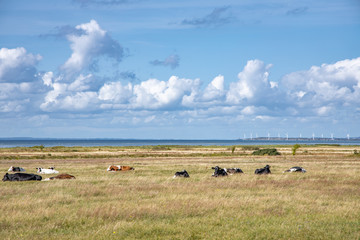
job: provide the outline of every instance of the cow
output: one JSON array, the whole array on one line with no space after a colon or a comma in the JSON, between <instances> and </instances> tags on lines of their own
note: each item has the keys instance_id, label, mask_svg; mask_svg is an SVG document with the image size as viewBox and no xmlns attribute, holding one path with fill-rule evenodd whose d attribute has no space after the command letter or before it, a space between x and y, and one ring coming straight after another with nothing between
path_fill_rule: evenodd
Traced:
<instances>
[{"instance_id":1,"label":"cow","mask_svg":"<svg viewBox=\"0 0 360 240\"><path fill-rule=\"evenodd\" d=\"M224 168L224 169L227 173L231 175L234 174L239 173L243 173L243 171L239 168Z\"/></svg>"},{"instance_id":2,"label":"cow","mask_svg":"<svg viewBox=\"0 0 360 240\"><path fill-rule=\"evenodd\" d=\"M300 172L304 173L307 171L305 169L301 167L295 166L296 167L291 167L291 168L285 171L284 170L284 174L286 172Z\"/></svg>"},{"instance_id":3,"label":"cow","mask_svg":"<svg viewBox=\"0 0 360 240\"><path fill-rule=\"evenodd\" d=\"M267 165L263 168L257 169L255 170L255 174L269 174L271 173L270 168L270 167L271 166Z\"/></svg>"},{"instance_id":4,"label":"cow","mask_svg":"<svg viewBox=\"0 0 360 240\"><path fill-rule=\"evenodd\" d=\"M6 173L3 178L2 181L30 181L34 180L37 181L41 181L42 179L42 177L38 175L34 174L20 173L10 174Z\"/></svg>"},{"instance_id":5,"label":"cow","mask_svg":"<svg viewBox=\"0 0 360 240\"><path fill-rule=\"evenodd\" d=\"M63 173L65 174L62 174L52 177L44 179L44 181L54 180L59 179L75 179L75 176L67 174L68 173Z\"/></svg>"},{"instance_id":6,"label":"cow","mask_svg":"<svg viewBox=\"0 0 360 240\"><path fill-rule=\"evenodd\" d=\"M107 170L108 171L123 171L136 170L132 167L128 166L114 165L110 165Z\"/></svg>"},{"instance_id":7,"label":"cow","mask_svg":"<svg viewBox=\"0 0 360 240\"><path fill-rule=\"evenodd\" d=\"M228 175L226 171L223 169L217 166L215 167L213 167L211 168L215 170L213 174L212 173L212 177L225 176L227 176Z\"/></svg>"},{"instance_id":8,"label":"cow","mask_svg":"<svg viewBox=\"0 0 360 240\"><path fill-rule=\"evenodd\" d=\"M8 172L25 172L25 169L21 167L15 167L11 166L8 170Z\"/></svg>"},{"instance_id":9,"label":"cow","mask_svg":"<svg viewBox=\"0 0 360 240\"><path fill-rule=\"evenodd\" d=\"M173 178L180 177L189 178L190 177L187 171L185 170L184 170L180 172L176 172L174 176L173 177Z\"/></svg>"},{"instance_id":10,"label":"cow","mask_svg":"<svg viewBox=\"0 0 360 240\"><path fill-rule=\"evenodd\" d=\"M44 174L55 174L60 172L54 169L56 168L52 167L51 167L47 169L41 168L35 168L37 169L37 173Z\"/></svg>"}]
</instances>

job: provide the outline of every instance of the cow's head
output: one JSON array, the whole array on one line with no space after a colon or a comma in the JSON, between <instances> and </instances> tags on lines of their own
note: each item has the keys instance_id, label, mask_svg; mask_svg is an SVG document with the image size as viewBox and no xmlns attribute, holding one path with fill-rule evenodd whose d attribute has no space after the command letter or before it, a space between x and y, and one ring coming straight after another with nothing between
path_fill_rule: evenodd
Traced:
<instances>
[{"instance_id":1,"label":"cow's head","mask_svg":"<svg viewBox=\"0 0 360 240\"><path fill-rule=\"evenodd\" d=\"M9 181L10 179L9 175L10 174L6 173L3 178L2 181Z\"/></svg>"},{"instance_id":2,"label":"cow's head","mask_svg":"<svg viewBox=\"0 0 360 240\"><path fill-rule=\"evenodd\" d=\"M266 165L265 168L270 169L270 166L268 165Z\"/></svg>"}]
</instances>

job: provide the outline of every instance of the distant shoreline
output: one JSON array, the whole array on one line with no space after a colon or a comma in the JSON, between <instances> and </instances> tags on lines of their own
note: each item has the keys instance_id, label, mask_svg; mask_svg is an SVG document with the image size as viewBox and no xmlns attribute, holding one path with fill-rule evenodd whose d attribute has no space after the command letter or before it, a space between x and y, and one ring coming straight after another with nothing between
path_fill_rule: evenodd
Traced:
<instances>
[{"instance_id":1,"label":"distant shoreline","mask_svg":"<svg viewBox=\"0 0 360 240\"><path fill-rule=\"evenodd\" d=\"M133 146L165 145L200 146L222 146L245 145L289 145L300 144L315 145L319 144L334 145L360 145L360 138L336 138L332 139L328 138L286 138L258 138L248 139L226 140L196 140L156 139L79 139L42 138L0 138L0 148L25 147L41 146L48 147L62 146L67 147L72 147L76 146L87 147L112 146L128 147Z\"/></svg>"}]
</instances>

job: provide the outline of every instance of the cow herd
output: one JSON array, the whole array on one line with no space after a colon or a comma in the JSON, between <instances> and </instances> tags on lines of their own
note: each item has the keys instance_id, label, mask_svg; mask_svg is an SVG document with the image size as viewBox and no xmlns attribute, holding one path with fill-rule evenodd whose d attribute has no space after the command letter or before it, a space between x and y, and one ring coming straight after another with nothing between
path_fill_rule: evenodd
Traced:
<instances>
[{"instance_id":1,"label":"cow herd","mask_svg":"<svg viewBox=\"0 0 360 240\"><path fill-rule=\"evenodd\" d=\"M45 181L53 180L58 179L75 179L75 177L69 174L65 173L52 177L44 179L44 180L42 178L42 176L36 174L28 173L22 173L25 172L25 169L21 167L15 167L11 166L8 171L9 172L15 172L17 173L13 174L6 173L1 181L41 181L41 180ZM47 169L39 167L40 168L35 168L37 169L37 173L42 174L56 174L60 172L54 169L54 167L51 167Z\"/></svg>"},{"instance_id":2,"label":"cow herd","mask_svg":"<svg viewBox=\"0 0 360 240\"><path fill-rule=\"evenodd\" d=\"M212 177L218 177L231 175L239 173L245 173L239 168L221 168L218 166L214 167L211 168L215 171L214 172L212 175ZM254 173L257 174L269 174L271 173L269 164L267 165L263 168L256 169ZM304 168L300 167L293 167L289 169L284 171L284 173L287 172L300 172L305 173L306 171ZM176 172L173 178L180 177L190 177L187 171L185 170L181 171L183 172Z\"/></svg>"},{"instance_id":3,"label":"cow herd","mask_svg":"<svg viewBox=\"0 0 360 240\"><path fill-rule=\"evenodd\" d=\"M1 181L40 181L42 180L42 176L34 174L28 173L22 173L26 170L21 167L15 167L11 166L7 172L17 172L13 174L6 173ZM232 175L232 174L245 173L239 168L221 168L217 166L212 168L214 172L211 177L218 177ZM106 170L110 172L125 171L135 170L134 168L129 166L115 165L110 165ZM37 173L42 174L55 174L59 173L53 166L47 169L38 167L37 169ZM75 176L65 173L59 175L45 179L42 181L46 181L58 179L75 179ZM271 174L270 167L268 164L264 168L260 168L255 170L254 174ZM189 173L185 170L176 172L173 178L182 177L186 178L190 177ZM284 172L300 172L305 173L306 171L304 168L296 166L284 171Z\"/></svg>"}]
</instances>

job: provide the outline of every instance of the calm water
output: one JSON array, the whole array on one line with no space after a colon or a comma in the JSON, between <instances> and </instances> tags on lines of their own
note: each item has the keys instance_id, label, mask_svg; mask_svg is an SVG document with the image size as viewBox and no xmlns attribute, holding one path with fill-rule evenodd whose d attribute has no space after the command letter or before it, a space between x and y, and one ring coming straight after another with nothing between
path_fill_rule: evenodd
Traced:
<instances>
[{"instance_id":1,"label":"calm water","mask_svg":"<svg viewBox=\"0 0 360 240\"><path fill-rule=\"evenodd\" d=\"M360 139L337 139L333 140L329 139L296 139L288 140L284 139L278 140L274 139L266 140L268 139L260 140L190 140L134 140L112 139L29 139L25 140L13 139L8 140L0 140L0 148L19 147L29 147L42 145L46 147L63 146L69 147L76 146L82 146L86 147L97 146L134 146L157 145L196 145L209 146L213 145L218 146L245 145L292 145L297 143L302 144L307 144L311 145L318 144L329 144L352 145L360 145Z\"/></svg>"}]
</instances>

